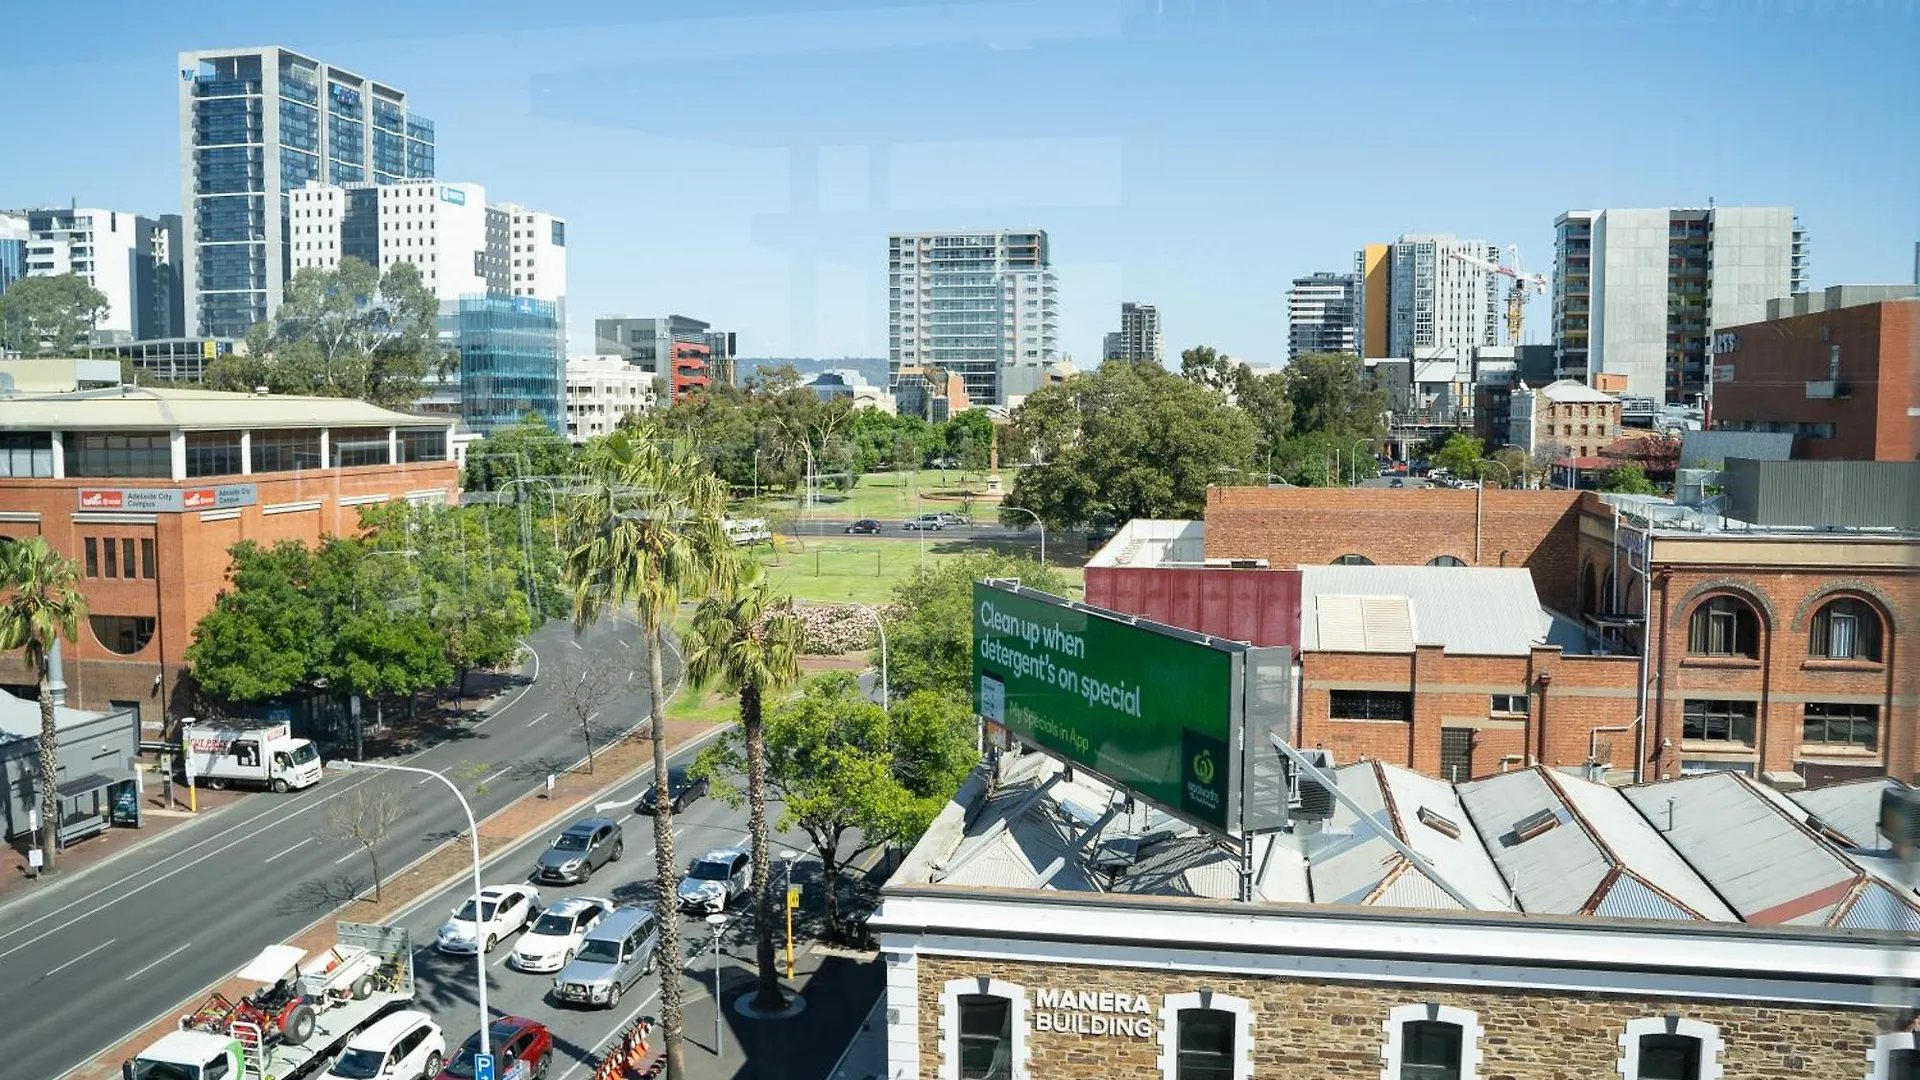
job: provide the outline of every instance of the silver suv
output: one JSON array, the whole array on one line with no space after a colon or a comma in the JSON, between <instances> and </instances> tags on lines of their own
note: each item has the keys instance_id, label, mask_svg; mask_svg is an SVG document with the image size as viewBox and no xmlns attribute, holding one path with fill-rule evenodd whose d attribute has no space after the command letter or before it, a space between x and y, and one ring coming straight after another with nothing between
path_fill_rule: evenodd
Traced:
<instances>
[{"instance_id":1,"label":"silver suv","mask_svg":"<svg viewBox=\"0 0 1920 1080\"><path fill-rule=\"evenodd\" d=\"M658 925L652 905L616 907L587 933L573 959L556 975L552 995L557 1002L612 1008L632 986L655 969L658 950Z\"/></svg>"},{"instance_id":2,"label":"silver suv","mask_svg":"<svg viewBox=\"0 0 1920 1080\"><path fill-rule=\"evenodd\" d=\"M623 853L623 839L620 823L609 818L593 817L576 822L555 838L550 847L540 855L534 877L541 882L568 884L587 881L595 871L608 862L618 860Z\"/></svg>"}]
</instances>

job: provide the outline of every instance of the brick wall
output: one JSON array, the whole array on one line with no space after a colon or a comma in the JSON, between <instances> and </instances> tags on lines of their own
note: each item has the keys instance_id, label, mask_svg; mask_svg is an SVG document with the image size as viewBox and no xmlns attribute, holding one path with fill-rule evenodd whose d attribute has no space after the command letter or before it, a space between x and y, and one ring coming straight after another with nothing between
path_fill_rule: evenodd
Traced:
<instances>
[{"instance_id":1,"label":"brick wall","mask_svg":"<svg viewBox=\"0 0 1920 1080\"><path fill-rule=\"evenodd\" d=\"M1739 339L1739 348L1722 359L1735 369L1732 380L1715 383L1714 410L1716 425L1741 427L1772 422L1832 424L1834 437L1799 439L1797 456L1833 460L1913 460L1920 452L1920 424L1907 411L1916 404L1916 334L1920 334L1920 301L1902 301L1858 306L1725 329ZM1811 398L1805 393L1805 382L1828 380L1832 350L1838 350L1840 381L1848 386L1846 396Z\"/></svg>"},{"instance_id":2,"label":"brick wall","mask_svg":"<svg viewBox=\"0 0 1920 1080\"><path fill-rule=\"evenodd\" d=\"M1580 992L1467 990L1453 987L1344 983L1213 973L1189 973L923 956L918 961L920 1075L940 1076L941 990L947 980L986 976L1025 988L1030 1011L1038 988L1105 990L1148 995L1155 1036L1143 1039L1028 1030L1029 1074L1037 1080L1125 1080L1160 1077L1159 1010L1168 994L1196 992L1203 987L1252 1002L1252 1074L1260 1080L1322 1080L1328 1078L1379 1079L1389 1011L1398 1006L1433 1004L1471 1011L1482 1029L1480 1076L1492 1080L1585 1080L1619 1076L1620 1039L1629 1021L1669 1015L1714 1025L1724 1045L1719 1061L1728 1080L1866 1077L1868 1056L1879 1029L1875 1013L1833 1007L1773 1006L1742 1000L1635 998Z\"/></svg>"},{"instance_id":3,"label":"brick wall","mask_svg":"<svg viewBox=\"0 0 1920 1080\"><path fill-rule=\"evenodd\" d=\"M1452 556L1469 565L1528 567L1543 605L1570 612L1576 603L1577 535L1576 492L1556 490L1350 489L1272 488L1211 488L1206 514L1205 555L1209 558L1266 558L1273 567L1330 564L1344 555L1358 554L1384 565L1420 565L1440 556Z\"/></svg>"}]
</instances>

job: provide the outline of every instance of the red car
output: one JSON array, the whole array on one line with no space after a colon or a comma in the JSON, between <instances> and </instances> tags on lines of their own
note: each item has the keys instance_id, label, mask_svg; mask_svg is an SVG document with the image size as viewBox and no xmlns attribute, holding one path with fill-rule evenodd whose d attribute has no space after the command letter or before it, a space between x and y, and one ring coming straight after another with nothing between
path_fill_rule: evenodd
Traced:
<instances>
[{"instance_id":1,"label":"red car","mask_svg":"<svg viewBox=\"0 0 1920 1080\"><path fill-rule=\"evenodd\" d=\"M551 1063L554 1039L546 1025L524 1017L506 1016L496 1020L490 1025L489 1032L497 1080L546 1080ZM475 1073L475 1057L479 1051L480 1037L477 1031L456 1052L437 1076L437 1080L473 1080Z\"/></svg>"}]
</instances>

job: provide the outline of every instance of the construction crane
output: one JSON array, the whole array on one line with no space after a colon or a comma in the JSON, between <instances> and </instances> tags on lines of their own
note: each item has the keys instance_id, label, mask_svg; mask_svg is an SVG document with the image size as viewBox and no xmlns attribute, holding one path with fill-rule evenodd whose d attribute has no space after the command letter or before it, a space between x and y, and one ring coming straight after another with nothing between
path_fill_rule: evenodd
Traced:
<instances>
[{"instance_id":1,"label":"construction crane","mask_svg":"<svg viewBox=\"0 0 1920 1080\"><path fill-rule=\"evenodd\" d=\"M1511 344L1517 346L1522 343L1523 313L1529 291L1544 295L1547 290L1547 279L1541 274L1528 274L1522 271L1517 245L1511 245L1506 249L1510 256L1511 266L1482 259L1452 249L1448 253L1451 257L1487 272L1507 276L1511 282L1507 300L1506 322Z\"/></svg>"}]
</instances>

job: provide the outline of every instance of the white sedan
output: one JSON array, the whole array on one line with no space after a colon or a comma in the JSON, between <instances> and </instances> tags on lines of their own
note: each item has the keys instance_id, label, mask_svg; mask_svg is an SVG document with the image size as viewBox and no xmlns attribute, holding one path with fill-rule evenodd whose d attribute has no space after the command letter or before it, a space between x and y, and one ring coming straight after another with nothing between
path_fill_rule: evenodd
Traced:
<instances>
[{"instance_id":1,"label":"white sedan","mask_svg":"<svg viewBox=\"0 0 1920 1080\"><path fill-rule=\"evenodd\" d=\"M549 973L558 971L575 956L584 935L615 907L611 900L591 897L568 897L547 907L532 927L521 937L508 961L511 966L526 972Z\"/></svg>"},{"instance_id":2,"label":"white sedan","mask_svg":"<svg viewBox=\"0 0 1920 1080\"><path fill-rule=\"evenodd\" d=\"M439 929L435 944L441 952L471 954L477 951L491 952L499 941L533 923L542 910L538 891L530 886L515 884L483 888L477 919L474 899L468 898Z\"/></svg>"}]
</instances>

